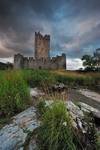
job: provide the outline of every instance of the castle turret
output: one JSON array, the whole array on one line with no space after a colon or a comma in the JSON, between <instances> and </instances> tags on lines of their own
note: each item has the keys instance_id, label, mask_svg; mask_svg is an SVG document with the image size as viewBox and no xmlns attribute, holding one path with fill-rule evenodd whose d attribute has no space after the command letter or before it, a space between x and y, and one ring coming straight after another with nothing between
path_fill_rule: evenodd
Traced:
<instances>
[{"instance_id":1,"label":"castle turret","mask_svg":"<svg viewBox=\"0 0 100 150\"><path fill-rule=\"evenodd\" d=\"M36 33L35 31L35 58L38 59L43 58L47 58L51 57L49 56L50 46L50 35L47 35L43 36L40 32Z\"/></svg>"}]
</instances>

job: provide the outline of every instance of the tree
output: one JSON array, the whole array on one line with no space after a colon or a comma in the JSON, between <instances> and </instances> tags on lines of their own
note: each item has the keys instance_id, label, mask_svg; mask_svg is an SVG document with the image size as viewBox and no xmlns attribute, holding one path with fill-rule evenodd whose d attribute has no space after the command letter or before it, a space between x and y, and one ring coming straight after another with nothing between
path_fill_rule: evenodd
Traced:
<instances>
[{"instance_id":1,"label":"tree","mask_svg":"<svg viewBox=\"0 0 100 150\"><path fill-rule=\"evenodd\" d=\"M95 66L96 70L100 71L100 48L95 50L97 51L94 53L94 58Z\"/></svg>"},{"instance_id":2,"label":"tree","mask_svg":"<svg viewBox=\"0 0 100 150\"><path fill-rule=\"evenodd\" d=\"M95 53L94 52L93 56L89 55L85 55L82 57L83 63L84 68L85 66L85 70L90 71L100 71L100 48L98 49L97 49Z\"/></svg>"},{"instance_id":3,"label":"tree","mask_svg":"<svg viewBox=\"0 0 100 150\"><path fill-rule=\"evenodd\" d=\"M90 70L90 71L94 69L94 61L92 56L90 55L85 55L82 57L83 63L84 68L85 66L85 70Z\"/></svg>"}]
</instances>

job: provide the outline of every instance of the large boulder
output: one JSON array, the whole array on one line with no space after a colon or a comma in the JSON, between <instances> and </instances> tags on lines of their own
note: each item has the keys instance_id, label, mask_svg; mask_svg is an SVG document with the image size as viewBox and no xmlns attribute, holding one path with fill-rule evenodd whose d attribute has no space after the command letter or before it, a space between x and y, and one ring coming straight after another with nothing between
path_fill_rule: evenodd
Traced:
<instances>
[{"instance_id":1,"label":"large boulder","mask_svg":"<svg viewBox=\"0 0 100 150\"><path fill-rule=\"evenodd\" d=\"M39 125L39 123L36 116L36 109L33 107L31 107L21 113L12 118L12 123L9 124L4 127L0 130L0 150L20 150L18 149L22 150L23 148L23 146L26 140L29 133L34 131Z\"/></svg>"}]
</instances>

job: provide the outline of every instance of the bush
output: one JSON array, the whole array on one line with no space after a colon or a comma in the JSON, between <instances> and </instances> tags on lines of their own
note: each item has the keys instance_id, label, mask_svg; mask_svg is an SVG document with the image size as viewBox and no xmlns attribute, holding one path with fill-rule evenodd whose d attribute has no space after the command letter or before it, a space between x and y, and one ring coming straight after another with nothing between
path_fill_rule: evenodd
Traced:
<instances>
[{"instance_id":1,"label":"bush","mask_svg":"<svg viewBox=\"0 0 100 150\"><path fill-rule=\"evenodd\" d=\"M29 103L30 97L29 93L29 89L28 89L27 85L21 76L21 73L17 72L6 72L4 76L0 79L0 109L2 113L3 114L7 116L10 116L25 109Z\"/></svg>"},{"instance_id":2,"label":"bush","mask_svg":"<svg viewBox=\"0 0 100 150\"><path fill-rule=\"evenodd\" d=\"M60 149L67 150L75 150L76 148L73 142L73 134L72 130L71 119L69 113L68 113L66 108L63 102L55 102L51 105L52 106L47 109L46 110L42 116L42 122L41 126L38 131L39 147L39 149L47 150L62 150Z\"/></svg>"}]
</instances>

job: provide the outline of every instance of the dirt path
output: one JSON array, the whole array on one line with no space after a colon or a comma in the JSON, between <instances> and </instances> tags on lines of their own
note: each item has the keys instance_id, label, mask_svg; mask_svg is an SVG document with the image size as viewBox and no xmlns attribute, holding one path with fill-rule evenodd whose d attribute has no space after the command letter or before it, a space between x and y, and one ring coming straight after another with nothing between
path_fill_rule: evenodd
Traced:
<instances>
[{"instance_id":1,"label":"dirt path","mask_svg":"<svg viewBox=\"0 0 100 150\"><path fill-rule=\"evenodd\" d=\"M84 96L82 92L81 94L78 90L74 89L70 89L68 93L69 93L68 96L69 98L68 99L73 101L74 102L80 102L78 101L83 102L95 108L100 110L100 104L99 99L95 100L97 99L94 100L92 96L91 97L89 96L87 97L84 93Z\"/></svg>"}]
</instances>

